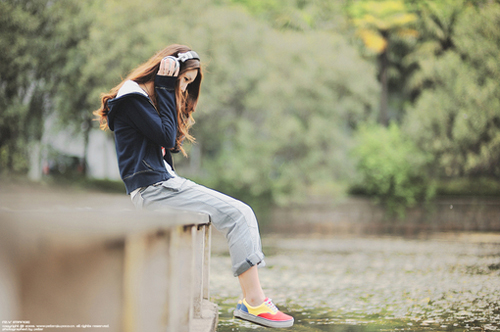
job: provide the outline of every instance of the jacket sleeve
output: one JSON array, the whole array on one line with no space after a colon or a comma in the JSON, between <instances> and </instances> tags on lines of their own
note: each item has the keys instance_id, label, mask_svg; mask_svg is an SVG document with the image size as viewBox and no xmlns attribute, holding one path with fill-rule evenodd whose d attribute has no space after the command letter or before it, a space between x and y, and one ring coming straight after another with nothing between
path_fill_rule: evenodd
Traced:
<instances>
[{"instance_id":1,"label":"jacket sleeve","mask_svg":"<svg viewBox=\"0 0 500 332\"><path fill-rule=\"evenodd\" d=\"M177 77L163 76L156 76L155 81L155 87L157 95L158 112L154 107L145 97L140 96L136 96L128 99L127 103L121 103L127 115L136 128L150 140L166 149L172 149L175 145L177 130L177 123L175 95L175 86Z\"/></svg>"},{"instance_id":2,"label":"jacket sleeve","mask_svg":"<svg viewBox=\"0 0 500 332\"><path fill-rule=\"evenodd\" d=\"M168 150L174 148L176 142L178 122L177 121L177 110L175 96L175 88L177 80L177 77L156 75L155 80L155 89L157 96L157 102L162 123L169 124L169 145L161 145Z\"/></svg>"}]
</instances>

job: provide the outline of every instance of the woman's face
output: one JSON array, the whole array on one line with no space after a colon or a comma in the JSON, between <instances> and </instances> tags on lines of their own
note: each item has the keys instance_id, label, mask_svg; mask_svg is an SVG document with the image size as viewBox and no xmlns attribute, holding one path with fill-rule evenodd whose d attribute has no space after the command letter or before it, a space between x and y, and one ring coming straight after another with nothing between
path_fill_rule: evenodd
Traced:
<instances>
[{"instance_id":1,"label":"woman's face","mask_svg":"<svg viewBox=\"0 0 500 332\"><path fill-rule=\"evenodd\" d=\"M190 69L180 75L179 79L180 81L180 88L182 92L184 92L189 84L193 82L195 80L198 73L198 70L196 69Z\"/></svg>"}]
</instances>

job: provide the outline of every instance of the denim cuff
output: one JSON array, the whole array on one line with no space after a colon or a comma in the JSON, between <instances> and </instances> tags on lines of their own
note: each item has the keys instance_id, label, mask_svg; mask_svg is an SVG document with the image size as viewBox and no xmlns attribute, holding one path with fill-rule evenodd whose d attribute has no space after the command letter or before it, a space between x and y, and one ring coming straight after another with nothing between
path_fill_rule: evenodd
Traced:
<instances>
[{"instance_id":1,"label":"denim cuff","mask_svg":"<svg viewBox=\"0 0 500 332\"><path fill-rule=\"evenodd\" d=\"M262 252L252 253L249 257L247 257L245 261L241 262L238 266L234 267L233 268L233 275L236 277L243 273L252 267L252 266L257 265L260 267L264 267L265 265L264 256Z\"/></svg>"}]
</instances>

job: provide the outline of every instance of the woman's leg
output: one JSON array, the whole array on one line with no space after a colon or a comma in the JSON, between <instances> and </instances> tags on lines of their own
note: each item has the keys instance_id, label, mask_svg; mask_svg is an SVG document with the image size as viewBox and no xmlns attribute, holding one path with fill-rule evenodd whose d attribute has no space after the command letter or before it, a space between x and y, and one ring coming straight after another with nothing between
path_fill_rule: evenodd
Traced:
<instances>
[{"instance_id":1,"label":"woman's leg","mask_svg":"<svg viewBox=\"0 0 500 332\"><path fill-rule=\"evenodd\" d=\"M238 276L238 277L243 294L243 298L252 306L257 306L263 303L266 297L265 296L260 283L257 266L254 266L249 269L243 273Z\"/></svg>"},{"instance_id":2,"label":"woman's leg","mask_svg":"<svg viewBox=\"0 0 500 332\"><path fill-rule=\"evenodd\" d=\"M133 200L138 208L156 209L168 206L208 214L211 218L212 223L216 229L224 233L228 242L232 263L233 275L238 276L244 297L234 312L235 317L270 327L288 327L293 325L294 320L291 316L284 314L276 308L270 299L266 299L259 280L257 265L265 266L260 237L257 221L251 207L235 199L208 188L196 184L188 180L177 177L149 187L140 193L138 198Z\"/></svg>"},{"instance_id":3,"label":"woman's leg","mask_svg":"<svg viewBox=\"0 0 500 332\"><path fill-rule=\"evenodd\" d=\"M164 207L170 207L208 214L211 218L212 225L218 230L224 233L228 242L234 276L239 276L251 268L258 265L265 266L258 225L254 212L249 206L238 200L180 177L176 177L159 184L150 186L140 193L140 197L137 201L136 206L154 210ZM252 280L259 275L253 272L243 278L246 291L247 287L250 295L254 294L255 286L260 285L259 281L247 284L245 280Z\"/></svg>"}]
</instances>

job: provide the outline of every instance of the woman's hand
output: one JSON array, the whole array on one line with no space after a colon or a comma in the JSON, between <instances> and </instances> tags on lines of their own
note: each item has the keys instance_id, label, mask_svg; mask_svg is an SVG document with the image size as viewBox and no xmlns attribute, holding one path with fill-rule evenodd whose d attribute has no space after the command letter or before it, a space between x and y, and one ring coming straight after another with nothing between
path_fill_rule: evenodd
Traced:
<instances>
[{"instance_id":1,"label":"woman's hand","mask_svg":"<svg viewBox=\"0 0 500 332\"><path fill-rule=\"evenodd\" d=\"M178 62L171 58L166 57L161 60L160 67L158 73L158 75L165 76L172 76L177 77L179 73L180 65Z\"/></svg>"}]
</instances>

